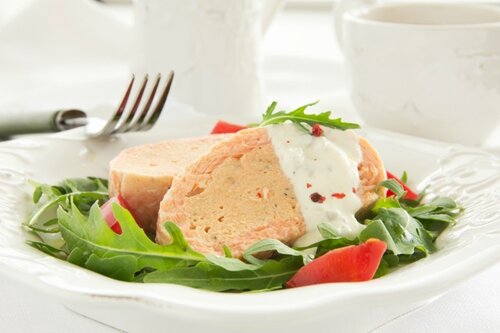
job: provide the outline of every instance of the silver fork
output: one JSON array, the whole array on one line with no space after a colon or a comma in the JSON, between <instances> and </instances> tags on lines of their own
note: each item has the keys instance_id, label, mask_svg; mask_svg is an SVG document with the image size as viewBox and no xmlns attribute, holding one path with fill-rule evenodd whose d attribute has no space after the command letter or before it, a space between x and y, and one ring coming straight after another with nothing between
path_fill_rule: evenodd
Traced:
<instances>
[{"instance_id":1,"label":"silver fork","mask_svg":"<svg viewBox=\"0 0 500 333\"><path fill-rule=\"evenodd\" d=\"M127 111L127 107L131 93L135 81L135 77L133 74L123 97L116 110L106 122L102 120L93 119L89 119L86 125L86 135L91 138L105 137L121 133L141 131L148 131L155 125L162 111L170 91L174 76L174 72L172 70L168 75L164 86L154 106L152 106L161 80L161 74L157 74L153 82L153 87L140 111L138 112L149 78L146 74L134 99L131 103L132 107Z\"/></svg>"},{"instance_id":2,"label":"silver fork","mask_svg":"<svg viewBox=\"0 0 500 333\"><path fill-rule=\"evenodd\" d=\"M32 112L20 110L0 110L0 141L14 135L36 133L45 133L65 131L77 127L85 126L85 136L89 138L99 138L121 133L137 131L146 131L152 128L157 121L162 111L168 96L175 73L170 72L163 87L160 89L162 78L159 73L152 82L152 88L145 99L145 93L149 78L146 74L133 99L129 102L135 80L133 75L130 81L124 95L119 104L108 120L95 118L88 118L84 111L77 109L68 109Z\"/></svg>"}]
</instances>

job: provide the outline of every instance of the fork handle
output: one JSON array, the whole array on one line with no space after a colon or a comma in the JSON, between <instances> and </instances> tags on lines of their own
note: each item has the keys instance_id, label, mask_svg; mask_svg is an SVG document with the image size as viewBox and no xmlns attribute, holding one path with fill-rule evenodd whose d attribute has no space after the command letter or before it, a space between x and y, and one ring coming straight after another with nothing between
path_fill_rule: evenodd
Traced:
<instances>
[{"instance_id":1,"label":"fork handle","mask_svg":"<svg viewBox=\"0 0 500 333\"><path fill-rule=\"evenodd\" d=\"M65 109L48 112L42 112L32 113L28 112L10 113L0 113L0 137L7 137L12 135L34 133L43 133L58 132L80 126L85 125L86 121L86 115L84 111L73 109Z\"/></svg>"}]
</instances>

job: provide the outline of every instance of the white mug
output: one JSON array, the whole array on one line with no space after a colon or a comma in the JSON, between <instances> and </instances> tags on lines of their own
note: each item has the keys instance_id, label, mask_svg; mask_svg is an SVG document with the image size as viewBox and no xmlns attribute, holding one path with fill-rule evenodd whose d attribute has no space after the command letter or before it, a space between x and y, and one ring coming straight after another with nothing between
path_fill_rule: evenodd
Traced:
<instances>
[{"instance_id":1,"label":"white mug","mask_svg":"<svg viewBox=\"0 0 500 333\"><path fill-rule=\"evenodd\" d=\"M337 33L342 44L350 77L350 91L352 100L357 110L368 125L434 139L471 145L480 144L498 126L500 119L500 7L483 5L459 4L374 4L374 1L344 0L337 9ZM352 9L360 4L365 4L362 8Z\"/></svg>"},{"instance_id":2,"label":"white mug","mask_svg":"<svg viewBox=\"0 0 500 333\"><path fill-rule=\"evenodd\" d=\"M135 0L135 29L132 71L138 73L154 73L174 70L176 75L172 91L173 97L180 102L194 107L197 111L208 114L227 114L237 112L241 114L251 114L262 110L261 61L260 43L264 32L283 0Z\"/></svg>"}]
</instances>

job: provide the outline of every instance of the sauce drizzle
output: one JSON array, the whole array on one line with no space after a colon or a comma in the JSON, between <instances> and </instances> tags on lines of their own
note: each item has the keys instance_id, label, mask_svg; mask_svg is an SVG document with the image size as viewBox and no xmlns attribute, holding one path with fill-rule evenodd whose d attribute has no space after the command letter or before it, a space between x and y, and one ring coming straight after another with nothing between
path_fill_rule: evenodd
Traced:
<instances>
[{"instance_id":1,"label":"sauce drizzle","mask_svg":"<svg viewBox=\"0 0 500 333\"><path fill-rule=\"evenodd\" d=\"M322 239L316 226L321 223L330 223L339 236L343 236L351 239L355 238L364 227L356 219L354 215L361 207L361 201L352 189L358 188L360 180L357 167L362 158L357 135L350 130L344 131L321 127L322 136L314 136L291 123L268 126L268 132L282 169L293 185L297 200L306 225L306 234L297 240L293 246L303 246ZM321 194L335 194L335 196L325 196ZM309 185L314 183L314 191Z\"/></svg>"}]
</instances>

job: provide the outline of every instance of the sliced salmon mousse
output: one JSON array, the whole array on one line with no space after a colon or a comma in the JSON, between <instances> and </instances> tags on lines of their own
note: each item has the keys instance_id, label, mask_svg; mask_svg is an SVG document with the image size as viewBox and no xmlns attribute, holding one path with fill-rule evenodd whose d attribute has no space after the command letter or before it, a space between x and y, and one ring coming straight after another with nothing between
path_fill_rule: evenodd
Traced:
<instances>
[{"instance_id":1,"label":"sliced salmon mousse","mask_svg":"<svg viewBox=\"0 0 500 333\"><path fill-rule=\"evenodd\" d=\"M183 173L188 164L209 151L210 147L229 135L222 134L203 137L172 140L159 143L137 146L126 149L110 162L109 191L111 197L120 196L129 206L137 221L146 232L151 233L155 232L159 206L161 201L171 185L173 178Z\"/></svg>"},{"instance_id":2,"label":"sliced salmon mousse","mask_svg":"<svg viewBox=\"0 0 500 333\"><path fill-rule=\"evenodd\" d=\"M385 196L385 191L375 186L387 177L379 155L367 141L350 130L345 131L323 127L314 127L310 133L292 123L276 125L246 129L214 144L208 152L188 166L182 176L175 179L160 205L156 238L159 244L169 244L170 238L163 224L170 220L179 226L190 245L199 252L222 255L224 246L229 247L235 257L240 257L249 246L262 239L271 238L279 240L287 244L299 246L322 240L317 228L320 223L329 223L338 235L354 239L364 227L354 216L361 208L370 206L380 196Z\"/></svg>"}]
</instances>

